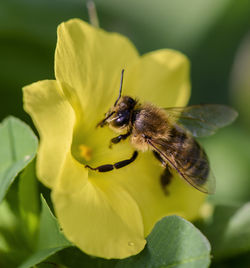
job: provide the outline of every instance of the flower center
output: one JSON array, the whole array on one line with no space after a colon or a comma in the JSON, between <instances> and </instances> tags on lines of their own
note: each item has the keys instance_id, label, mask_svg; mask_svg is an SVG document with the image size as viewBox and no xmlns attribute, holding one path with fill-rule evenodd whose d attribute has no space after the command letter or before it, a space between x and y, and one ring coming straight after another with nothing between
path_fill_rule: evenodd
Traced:
<instances>
[{"instance_id":1,"label":"flower center","mask_svg":"<svg viewBox=\"0 0 250 268\"><path fill-rule=\"evenodd\" d=\"M90 161L92 157L92 149L86 145L82 144L80 144L78 148L79 150L79 155L84 159L87 161Z\"/></svg>"}]
</instances>

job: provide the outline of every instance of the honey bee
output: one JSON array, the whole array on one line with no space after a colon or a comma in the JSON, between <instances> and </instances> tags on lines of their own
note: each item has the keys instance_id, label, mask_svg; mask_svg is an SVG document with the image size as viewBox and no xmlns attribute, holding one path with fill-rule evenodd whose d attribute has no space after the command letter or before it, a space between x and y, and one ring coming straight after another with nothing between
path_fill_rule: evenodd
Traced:
<instances>
[{"instance_id":1,"label":"honey bee","mask_svg":"<svg viewBox=\"0 0 250 268\"><path fill-rule=\"evenodd\" d=\"M129 137L131 145L136 149L131 158L112 164L108 164L93 168L86 164L87 168L101 172L105 172L124 167L136 160L139 151L151 150L156 158L160 161L164 168L164 171L160 179L163 190L167 192L166 187L171 181L173 170L177 171L178 175L195 188L204 193L211 194L215 192L215 180L211 170L207 154L194 137L199 137L213 134L216 130L229 124L234 121L237 116L237 112L228 106L211 104L190 106L180 108L176 107L162 109L150 103L139 103L139 101L129 96L122 96L122 89L124 70L122 70L119 95L111 109L106 114L104 119L96 125L100 127L107 125L115 131L121 134L111 139L110 143L110 147Z\"/></svg>"}]
</instances>

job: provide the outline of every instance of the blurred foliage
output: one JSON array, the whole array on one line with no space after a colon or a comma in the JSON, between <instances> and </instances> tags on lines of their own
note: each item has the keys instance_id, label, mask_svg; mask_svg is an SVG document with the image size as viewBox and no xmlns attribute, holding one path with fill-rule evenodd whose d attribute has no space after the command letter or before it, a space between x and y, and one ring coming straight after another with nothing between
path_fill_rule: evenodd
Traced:
<instances>
[{"instance_id":1,"label":"blurred foliage","mask_svg":"<svg viewBox=\"0 0 250 268\"><path fill-rule=\"evenodd\" d=\"M233 267L248 268L250 263L249 253L250 249L250 204L249 202L240 207L234 205L218 205L215 209L213 215L206 223L201 225L200 227L202 231L207 237L212 245L212 257L213 255L212 267L221 267L219 268L228 267Z\"/></svg>"},{"instance_id":2,"label":"blurred foliage","mask_svg":"<svg viewBox=\"0 0 250 268\"><path fill-rule=\"evenodd\" d=\"M31 129L24 123L20 120L14 117L10 116L3 121L0 125L0 149L1 147L0 156L1 161L0 164L0 203L4 198L10 186L13 182L16 176L35 156L37 151L38 143L37 137L33 133Z\"/></svg>"},{"instance_id":3,"label":"blurred foliage","mask_svg":"<svg viewBox=\"0 0 250 268\"><path fill-rule=\"evenodd\" d=\"M241 124L242 122L249 132L250 130L250 125L249 121L250 115L250 104L249 106L250 98L250 42L250 30L244 38L240 45L236 55L232 71L231 82L231 91L233 98L234 103L240 113Z\"/></svg>"},{"instance_id":4,"label":"blurred foliage","mask_svg":"<svg viewBox=\"0 0 250 268\"><path fill-rule=\"evenodd\" d=\"M240 115L236 123L220 131L216 135L201 140L211 160L211 164L217 179L217 194L208 198L215 206L215 213L213 218L202 227L212 244L212 251L216 254L211 267L250 267L250 249L248 244L243 251L226 254L217 259L216 250L243 240L246 234L239 231L245 230L249 236L246 225L239 225L242 230L234 231L241 236L237 237L234 232L230 232L226 242L220 234L225 232L238 211L244 210L244 204L250 200L250 79L250 0L192 0L188 1L182 0L169 1L163 0L126 0L96 0L97 9L101 27L107 30L120 32L131 39L142 54L152 50L163 48L170 48L182 51L190 58L191 63L192 95L190 103L218 103L229 104L237 109ZM87 11L84 0L1 0L0 6L0 121L10 114L18 116L31 124L31 120L24 112L22 106L22 93L21 88L25 85L40 80L54 78L54 52L56 44L56 29L58 24L73 17L78 17L88 21ZM24 226L35 236L34 227L37 223L38 207L29 206L25 197L25 190L19 190L19 196L22 208L20 213L16 193L18 188L15 182L1 206L0 228L4 238L0 234L0 264L7 260L14 266L28 254L32 253L30 249L31 242L24 239ZM76 249L69 248L61 251L68 254L75 253L84 259L89 257L79 253ZM12 244L12 250L6 256L4 254ZM32 170L23 175L22 183ZM30 212L36 215L34 219L30 216ZM15 260L11 259L12 253L16 256ZM56 256L62 258L59 252ZM24 220L24 225L19 225Z\"/></svg>"},{"instance_id":5,"label":"blurred foliage","mask_svg":"<svg viewBox=\"0 0 250 268\"><path fill-rule=\"evenodd\" d=\"M236 255L244 253L250 251L250 203L246 203L243 207L237 208L234 206L217 206L214 212L213 221L208 225L204 231L209 239L213 245L213 255L216 260L218 260L236 256Z\"/></svg>"},{"instance_id":6,"label":"blurred foliage","mask_svg":"<svg viewBox=\"0 0 250 268\"><path fill-rule=\"evenodd\" d=\"M235 123L235 126L231 126L221 130L212 137L207 138L203 141L207 152L208 153L213 171L217 179L216 185L217 184L216 194L208 198L216 204L222 204L239 205L250 200L250 191L249 193L250 185L250 150L249 133L245 130L239 128L239 124Z\"/></svg>"},{"instance_id":7,"label":"blurred foliage","mask_svg":"<svg viewBox=\"0 0 250 268\"><path fill-rule=\"evenodd\" d=\"M56 219L50 210L47 204L45 199L41 196L42 205L42 209L40 217L40 225L38 231L38 236L36 242L37 242L34 248L35 249L34 253L29 256L22 264L19 268L26 268L33 267L37 264L43 261L52 255L59 251L72 245L64 236Z\"/></svg>"},{"instance_id":8,"label":"blurred foliage","mask_svg":"<svg viewBox=\"0 0 250 268\"><path fill-rule=\"evenodd\" d=\"M212 0L208 1L202 0L190 0L188 4L183 0L170 1L160 0L151 1L147 0L129 1L105 0L107 1L96 1L101 26L105 29L122 33L131 38L141 53L147 52L155 49L167 47L180 50L188 55L192 63L192 80L193 88L192 103L210 103L215 102L228 103L228 82L235 51L241 40L250 27L249 15L250 11L250 4L249 0L236 1L232 0ZM22 97L21 87L38 80L53 78L53 61L56 42L56 28L59 23L73 17L79 17L88 21L87 13L84 0L63 1L35 0L1 0L0 5L0 69L0 96L1 104L0 119L11 113L27 120L20 101Z\"/></svg>"}]
</instances>

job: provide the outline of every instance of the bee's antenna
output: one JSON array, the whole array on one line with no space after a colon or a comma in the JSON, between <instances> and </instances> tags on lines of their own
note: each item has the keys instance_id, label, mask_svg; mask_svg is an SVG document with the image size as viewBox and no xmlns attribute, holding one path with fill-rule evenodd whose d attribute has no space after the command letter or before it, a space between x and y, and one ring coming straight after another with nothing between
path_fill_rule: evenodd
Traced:
<instances>
[{"instance_id":1,"label":"bee's antenna","mask_svg":"<svg viewBox=\"0 0 250 268\"><path fill-rule=\"evenodd\" d=\"M121 97L122 90L123 80L124 73L124 69L122 69L121 76L120 87L119 91L119 95L116 101L115 102L114 106L116 106L116 105Z\"/></svg>"},{"instance_id":2,"label":"bee's antenna","mask_svg":"<svg viewBox=\"0 0 250 268\"><path fill-rule=\"evenodd\" d=\"M122 90L123 80L124 73L124 69L122 69L121 76L120 87L119 91L119 95L116 101L115 102L114 106L116 106L118 102L121 97ZM98 126L103 127L106 123L107 119L108 119L116 112L112 111L114 112L109 112L103 120L98 123L96 127L100 127ZM112 119L114 120L117 118Z\"/></svg>"}]
</instances>

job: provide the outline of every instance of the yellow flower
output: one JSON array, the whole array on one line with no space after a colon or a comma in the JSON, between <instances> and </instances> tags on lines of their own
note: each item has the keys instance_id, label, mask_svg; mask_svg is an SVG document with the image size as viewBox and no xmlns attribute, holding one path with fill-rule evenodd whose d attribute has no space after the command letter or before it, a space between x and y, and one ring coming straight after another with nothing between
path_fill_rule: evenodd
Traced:
<instances>
[{"instance_id":1,"label":"yellow flower","mask_svg":"<svg viewBox=\"0 0 250 268\"><path fill-rule=\"evenodd\" d=\"M42 183L52 189L52 199L56 214L67 238L87 254L107 258L124 258L139 253L144 247L146 242L145 238L150 232L157 221L165 215L178 214L190 220L195 218L204 199L204 195L186 184L177 176L169 187L170 195L166 196L160 186L159 179L162 169L150 152L141 153L135 162L121 169L104 173L100 173L86 169L85 164L93 166L112 163L126 159L132 155L133 149L127 140L108 149L109 140L116 135L108 128L96 128L96 124L102 119L104 114L114 103L118 95L121 70L125 69L123 93L137 98L141 101L149 101L161 107L186 105L190 94L189 69L189 61L182 53L166 49L156 51L140 56L130 41L120 34L107 32L93 27L78 19L73 19L58 26L58 39L55 56L55 80L40 81L24 87L24 108L31 116L40 134L40 144L37 160L37 174Z\"/></svg>"}]
</instances>

